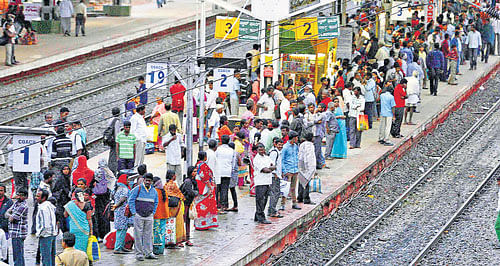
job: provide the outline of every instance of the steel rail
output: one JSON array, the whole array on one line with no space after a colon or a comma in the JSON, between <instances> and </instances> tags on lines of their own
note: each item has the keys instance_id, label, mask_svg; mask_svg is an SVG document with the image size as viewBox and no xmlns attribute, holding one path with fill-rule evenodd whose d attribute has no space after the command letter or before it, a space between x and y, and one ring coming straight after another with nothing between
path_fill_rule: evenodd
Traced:
<instances>
[{"instance_id":1,"label":"steel rail","mask_svg":"<svg viewBox=\"0 0 500 266\"><path fill-rule=\"evenodd\" d=\"M409 265L417 265L425 256L429 252L431 247L438 241L443 234L451 225L465 210L479 193L493 176L497 175L500 168L500 162L494 168L494 169L490 171L486 178L481 182L467 199L460 207L455 213L441 229L436 233L432 239L418 255L412 261Z\"/></svg>"},{"instance_id":2,"label":"steel rail","mask_svg":"<svg viewBox=\"0 0 500 266\"><path fill-rule=\"evenodd\" d=\"M142 62L165 56L173 53L190 47L196 43L195 39L194 41L190 41L168 49L166 51L162 51L147 55L137 59L133 60L99 71L77 78L68 82L65 82L54 85L33 90L34 92L28 94L12 100L3 102L0 102L0 109L1 109L29 100L33 99L41 95L46 95L69 87L82 82L96 79L103 75L112 73L117 72L125 68L129 68L144 63ZM15 94L3 95L0 98L6 98L15 96L20 93ZM207 41L213 39L214 35L212 34L206 38Z\"/></svg>"},{"instance_id":3,"label":"steel rail","mask_svg":"<svg viewBox=\"0 0 500 266\"><path fill-rule=\"evenodd\" d=\"M77 95L58 102L54 103L42 108L24 114L4 121L0 122L0 125L7 125L12 124L16 122L22 121L34 115L36 115L65 104L91 96L96 94L107 89L109 89L122 84L128 82L135 80L139 77L144 75L147 73L142 73L140 74L131 76L113 83L93 88L89 90L84 91ZM234 42L233 40L222 45L221 47L232 45Z\"/></svg>"},{"instance_id":4,"label":"steel rail","mask_svg":"<svg viewBox=\"0 0 500 266\"><path fill-rule=\"evenodd\" d=\"M427 176L439 166L448 158L452 155L454 151L474 133L486 120L497 110L500 105L500 99L488 110L488 112L480 118L453 146L424 173L396 200L380 215L374 220L353 239L338 252L337 252L333 258L328 261L325 265L328 266L334 265L336 263L358 242L362 239L369 233L401 203L406 198L427 178Z\"/></svg>"}]
</instances>

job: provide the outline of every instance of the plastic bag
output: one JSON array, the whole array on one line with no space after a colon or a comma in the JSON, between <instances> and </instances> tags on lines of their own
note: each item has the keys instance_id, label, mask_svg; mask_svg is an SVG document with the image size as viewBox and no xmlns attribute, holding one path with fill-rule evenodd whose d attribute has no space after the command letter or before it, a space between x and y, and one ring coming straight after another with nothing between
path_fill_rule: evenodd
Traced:
<instances>
[{"instance_id":1,"label":"plastic bag","mask_svg":"<svg viewBox=\"0 0 500 266\"><path fill-rule=\"evenodd\" d=\"M280 188L281 196L286 197L288 197L290 191L290 187L291 183L289 181L281 180L280 181Z\"/></svg>"},{"instance_id":2,"label":"plastic bag","mask_svg":"<svg viewBox=\"0 0 500 266\"><path fill-rule=\"evenodd\" d=\"M146 127L147 141L150 142L155 142L157 141L158 133L158 126L156 125L150 125Z\"/></svg>"},{"instance_id":3,"label":"plastic bag","mask_svg":"<svg viewBox=\"0 0 500 266\"><path fill-rule=\"evenodd\" d=\"M368 115L359 115L357 121L357 130L360 131L364 131L369 129L368 122Z\"/></svg>"},{"instance_id":4,"label":"plastic bag","mask_svg":"<svg viewBox=\"0 0 500 266\"><path fill-rule=\"evenodd\" d=\"M196 208L194 203L192 203L189 208L189 219L193 220L197 218L197 213Z\"/></svg>"},{"instance_id":5,"label":"plastic bag","mask_svg":"<svg viewBox=\"0 0 500 266\"><path fill-rule=\"evenodd\" d=\"M95 236L91 235L90 237L89 235L87 250L87 255L90 261L94 262L99 260L101 256L100 251L100 250L97 238Z\"/></svg>"},{"instance_id":6,"label":"plastic bag","mask_svg":"<svg viewBox=\"0 0 500 266\"><path fill-rule=\"evenodd\" d=\"M310 180L309 185L309 191L310 193L315 192L322 193L321 190L321 181L319 177L314 177L314 178Z\"/></svg>"}]
</instances>

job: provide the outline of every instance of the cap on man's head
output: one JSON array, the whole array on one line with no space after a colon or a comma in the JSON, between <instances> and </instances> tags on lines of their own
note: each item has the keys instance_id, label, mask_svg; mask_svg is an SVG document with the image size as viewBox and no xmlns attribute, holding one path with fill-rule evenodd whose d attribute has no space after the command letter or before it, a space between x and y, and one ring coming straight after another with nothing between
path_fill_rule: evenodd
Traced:
<instances>
[{"instance_id":1,"label":"cap on man's head","mask_svg":"<svg viewBox=\"0 0 500 266\"><path fill-rule=\"evenodd\" d=\"M60 113L66 112L70 112L70 111L67 107L63 107L61 108L60 109Z\"/></svg>"}]
</instances>

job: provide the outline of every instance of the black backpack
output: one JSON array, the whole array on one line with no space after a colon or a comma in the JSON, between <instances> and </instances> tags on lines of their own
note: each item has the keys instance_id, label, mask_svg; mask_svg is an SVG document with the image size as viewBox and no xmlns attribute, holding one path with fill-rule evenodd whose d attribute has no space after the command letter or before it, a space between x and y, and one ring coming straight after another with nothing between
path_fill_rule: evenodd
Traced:
<instances>
[{"instance_id":1,"label":"black backpack","mask_svg":"<svg viewBox=\"0 0 500 266\"><path fill-rule=\"evenodd\" d=\"M110 126L108 126L105 130L103 134L103 143L108 146L113 147L117 144L116 143L114 131L115 125L117 121L120 118L114 118L114 119Z\"/></svg>"}]
</instances>

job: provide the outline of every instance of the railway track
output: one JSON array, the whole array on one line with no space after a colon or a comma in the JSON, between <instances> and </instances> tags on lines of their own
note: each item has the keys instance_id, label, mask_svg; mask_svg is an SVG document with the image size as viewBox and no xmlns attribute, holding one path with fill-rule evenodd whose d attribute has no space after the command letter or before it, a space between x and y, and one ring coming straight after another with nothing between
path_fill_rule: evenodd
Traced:
<instances>
[{"instance_id":1,"label":"railway track","mask_svg":"<svg viewBox=\"0 0 500 266\"><path fill-rule=\"evenodd\" d=\"M443 235L454 222L465 212L467 208L477 197L481 192L486 185L492 178L497 178L500 174L500 163L495 166L495 167L483 180L476 188L467 199L460 207L455 213L446 223L434 236L427 244L424 248L413 260L409 265L418 265L421 260L424 259L434 245L440 240Z\"/></svg>"},{"instance_id":2,"label":"railway track","mask_svg":"<svg viewBox=\"0 0 500 266\"><path fill-rule=\"evenodd\" d=\"M499 99L465 134L422 175L398 198L386 209L328 261L326 265L366 263L379 263L386 264L390 263L403 264L407 264L400 262L388 262L383 255L390 251L381 248L387 244L395 240L404 239L400 244L406 242L408 243L408 247L416 245L415 237L399 232L383 232L383 227L387 227L391 230L389 225L395 225L389 220L402 213L412 213L422 215L428 209L418 209L419 202L413 203L408 199L411 197L415 198L418 193L425 193L419 191L426 185L432 186L434 184L451 187L446 182L439 178L439 172L444 172L445 166L449 159L458 154L457 150L477 133L486 122L498 111L500 104ZM442 234L470 202L474 196L478 193L491 176L498 171L498 162L496 162L494 168L490 169L483 180L474 185L476 189L468 192L464 191L468 197L450 218L446 217L443 221L449 221L435 230L437 234L431 237L426 237L432 239L419 247L418 255L414 254L405 254L413 266L427 253L429 249L439 238ZM402 226L407 226L406 230L414 226L418 226L418 220L415 224L400 222ZM417 197L423 202L433 200L426 197ZM374 241L374 237L383 235ZM383 243L379 245L375 244L378 241ZM358 250L362 251L363 254L358 254ZM379 228L382 233L376 232ZM359 257L364 258L361 262ZM402 246L404 250L407 246ZM474 165L468 165L470 168ZM379 260L373 260L374 257Z\"/></svg>"},{"instance_id":3,"label":"railway track","mask_svg":"<svg viewBox=\"0 0 500 266\"><path fill-rule=\"evenodd\" d=\"M129 68L147 63L149 61L161 58L194 46L196 42L194 41L190 41L175 47L149 55L127 62L117 65L113 67L86 75L70 81L36 89L28 91L20 96L18 93L5 95L0 96L0 99L5 100L0 103L0 110L4 109L35 98L68 88L80 83L96 79L104 75L117 72L124 69ZM214 34L206 37L207 41L214 39ZM87 95L95 92L94 88L86 91ZM6 123L2 122L2 126L10 123L8 119ZM129 80L129 78L121 82L116 82L119 84Z\"/></svg>"}]
</instances>

